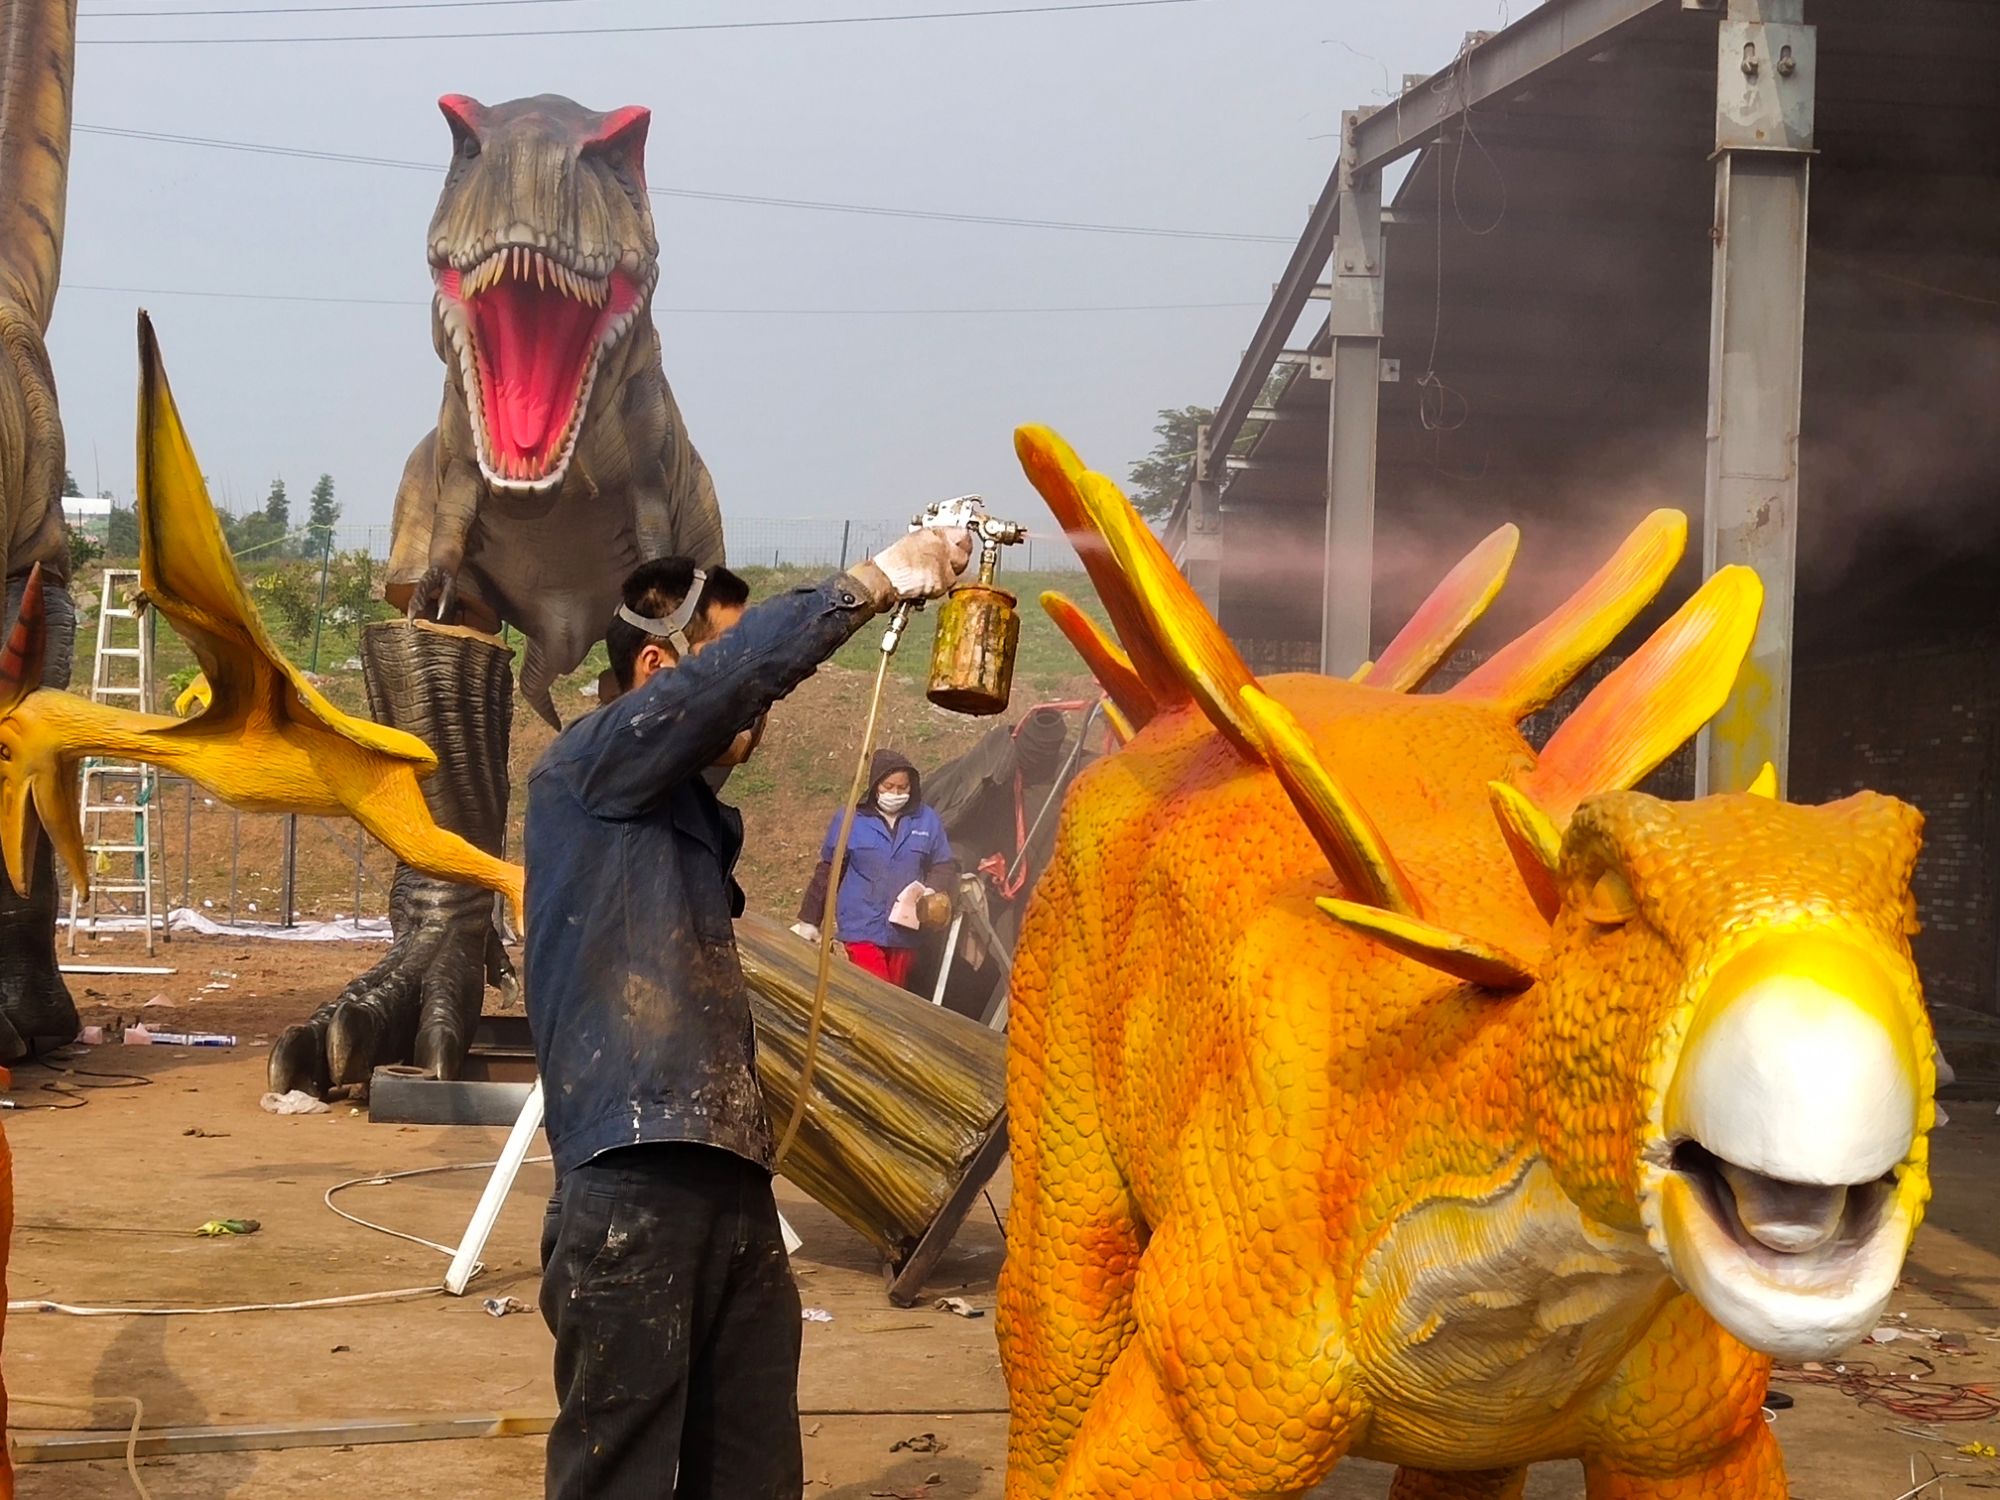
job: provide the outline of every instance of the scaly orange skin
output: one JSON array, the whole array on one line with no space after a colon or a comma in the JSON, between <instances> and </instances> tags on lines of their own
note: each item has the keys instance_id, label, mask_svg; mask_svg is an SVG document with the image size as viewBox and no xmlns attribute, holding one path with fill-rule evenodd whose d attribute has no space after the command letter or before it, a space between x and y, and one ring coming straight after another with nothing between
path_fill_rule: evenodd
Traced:
<instances>
[{"instance_id":1,"label":"scaly orange skin","mask_svg":"<svg viewBox=\"0 0 2000 1500\"><path fill-rule=\"evenodd\" d=\"M1433 920L1533 957L1544 979L1504 999L1453 981L1319 915L1314 897L1345 894L1270 771L1250 764L1190 707L1167 711L1078 783L1025 927L1011 988L1009 1104L1015 1183L998 1323L1012 1400L1008 1500L1198 1500L1302 1494L1350 1452L1399 1464L1398 1500L1518 1496L1527 1462L1580 1457L1592 1498L1782 1500L1784 1465L1758 1410L1769 1362L1729 1337L1668 1275L1647 1211L1648 1150L1671 1060L1706 977L1747 944L1779 930L1836 933L1879 957L1925 1059L1930 1038L1904 931L1920 821L1910 808L1869 794L1813 809L1738 794L1673 805L1632 792L1590 798L1570 821L1559 878L1565 904L1552 928L1535 907L1489 807L1488 782L1523 779L1536 756L1503 714L1476 704L1398 695L1315 676L1267 683L1381 827ZM1608 856L1629 876L1640 913L1622 926L1593 921L1588 895ZM1515 1273L1436 1289L1419 1278L1479 1258ZM1927 1194L1922 1129L1898 1199L1920 1211ZM1525 1279L1544 1297L1519 1310L1476 1289Z\"/></svg>"}]
</instances>

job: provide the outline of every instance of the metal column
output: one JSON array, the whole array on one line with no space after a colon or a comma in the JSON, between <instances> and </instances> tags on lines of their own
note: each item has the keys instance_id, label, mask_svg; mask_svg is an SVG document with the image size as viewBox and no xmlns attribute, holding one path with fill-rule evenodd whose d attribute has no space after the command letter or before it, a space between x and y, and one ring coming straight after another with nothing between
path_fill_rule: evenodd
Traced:
<instances>
[{"instance_id":1,"label":"metal column","mask_svg":"<svg viewBox=\"0 0 2000 1500\"><path fill-rule=\"evenodd\" d=\"M1356 171L1355 133L1365 114L1352 110L1343 115L1337 233L1333 253L1329 324L1332 346L1321 671L1347 677L1369 659L1371 646L1373 537L1384 306L1381 185L1379 173Z\"/></svg>"},{"instance_id":2,"label":"metal column","mask_svg":"<svg viewBox=\"0 0 2000 1500\"><path fill-rule=\"evenodd\" d=\"M1183 564L1189 581L1213 618L1220 619L1220 589L1223 547L1223 522L1220 503L1220 485L1215 475L1221 466L1212 463L1209 426L1198 428L1189 503Z\"/></svg>"},{"instance_id":3,"label":"metal column","mask_svg":"<svg viewBox=\"0 0 2000 1500\"><path fill-rule=\"evenodd\" d=\"M1753 566L1765 584L1765 607L1751 653L1727 704L1701 739L1696 794L1744 789L1766 760L1776 765L1783 790L1787 770L1796 542L1799 513L1798 439L1801 417L1810 162L1813 142L1816 38L1803 21L1803 0L1729 0L1728 18L1721 22L1717 109L1717 176L1704 550L1704 575L1731 563Z\"/></svg>"}]
</instances>

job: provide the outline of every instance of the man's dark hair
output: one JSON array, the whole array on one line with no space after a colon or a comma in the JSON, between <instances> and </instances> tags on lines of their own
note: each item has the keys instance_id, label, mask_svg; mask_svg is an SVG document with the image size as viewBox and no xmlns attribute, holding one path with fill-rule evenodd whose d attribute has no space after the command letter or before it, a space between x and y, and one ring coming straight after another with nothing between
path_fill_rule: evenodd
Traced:
<instances>
[{"instance_id":1,"label":"man's dark hair","mask_svg":"<svg viewBox=\"0 0 2000 1500\"><path fill-rule=\"evenodd\" d=\"M682 603L692 585L695 563L686 556L672 556L644 562L628 576L622 587L622 603L635 614L651 619L665 619ZM740 577L721 565L708 567L698 609L685 629L689 643L698 644L717 634L712 614L716 609L741 607L749 601L749 585ZM637 654L650 642L672 646L663 635L651 634L615 616L607 629L606 642L610 667L621 692L631 690Z\"/></svg>"}]
</instances>

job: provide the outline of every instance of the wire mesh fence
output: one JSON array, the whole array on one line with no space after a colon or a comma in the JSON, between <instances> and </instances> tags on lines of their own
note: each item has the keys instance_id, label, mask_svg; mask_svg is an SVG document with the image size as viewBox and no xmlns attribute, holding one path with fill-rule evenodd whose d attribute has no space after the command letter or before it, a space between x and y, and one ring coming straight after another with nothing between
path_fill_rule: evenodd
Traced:
<instances>
[{"instance_id":1,"label":"wire mesh fence","mask_svg":"<svg viewBox=\"0 0 2000 1500\"><path fill-rule=\"evenodd\" d=\"M893 518L843 519L824 517L724 517L726 555L731 567L841 568L876 554L907 531L907 520ZM344 524L323 530L307 527L244 550L237 559L248 573L289 562L322 560L326 555L363 554L379 563L388 559L392 534L388 524ZM1004 566L1010 570L1067 572L1082 568L1077 555L1061 532L1050 526L1008 553Z\"/></svg>"}]
</instances>

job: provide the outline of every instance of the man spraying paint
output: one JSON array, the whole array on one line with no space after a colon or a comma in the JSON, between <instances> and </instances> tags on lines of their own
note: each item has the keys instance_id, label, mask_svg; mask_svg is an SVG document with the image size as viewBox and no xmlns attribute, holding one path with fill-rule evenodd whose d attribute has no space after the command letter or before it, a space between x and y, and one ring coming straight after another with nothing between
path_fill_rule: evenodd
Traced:
<instances>
[{"instance_id":1,"label":"man spraying paint","mask_svg":"<svg viewBox=\"0 0 2000 1500\"><path fill-rule=\"evenodd\" d=\"M618 698L565 730L531 773L525 835L528 919L527 992L558 1183L544 1224L542 1311L556 1339L557 1418L548 1442L548 1500L795 1499L804 1484L795 1399L801 1314L772 1197L773 1141L755 1074L753 1029L730 921L744 902L731 874L742 840L741 818L713 792L708 774L751 753L764 715L879 610L944 594L968 565L972 542L963 529L914 531L853 571L747 607L748 587L725 569L699 570L685 557L646 563L629 578L606 642Z\"/></svg>"}]
</instances>

